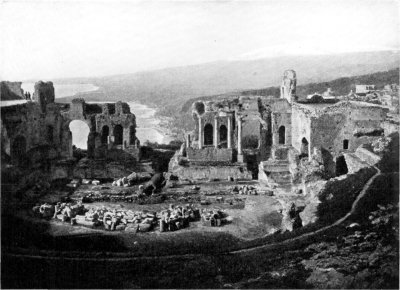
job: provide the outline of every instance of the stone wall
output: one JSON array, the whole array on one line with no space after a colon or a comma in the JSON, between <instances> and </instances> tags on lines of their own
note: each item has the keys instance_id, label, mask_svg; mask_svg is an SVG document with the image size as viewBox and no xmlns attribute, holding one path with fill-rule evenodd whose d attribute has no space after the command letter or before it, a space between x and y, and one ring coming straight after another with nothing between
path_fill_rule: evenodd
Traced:
<instances>
[{"instance_id":1,"label":"stone wall","mask_svg":"<svg viewBox=\"0 0 400 290\"><path fill-rule=\"evenodd\" d=\"M319 147L327 149L333 156L337 156L343 152L354 152L360 145L369 143L378 138L383 132L381 125L386 116L386 110L380 107L369 104L357 102L340 102L333 105L322 104L308 105L304 105L297 104L293 106L292 125L293 129L292 144L300 153L301 149L301 140L304 136L309 142L309 153L315 147Z\"/></svg>"},{"instance_id":2,"label":"stone wall","mask_svg":"<svg viewBox=\"0 0 400 290\"><path fill-rule=\"evenodd\" d=\"M307 114L307 111L303 109L294 103L293 105L292 118L292 146L299 152L301 152L302 144L302 139L304 138L308 141L309 145L309 150L308 154L311 155L311 151L310 149L312 145L311 134L311 121Z\"/></svg>"},{"instance_id":3,"label":"stone wall","mask_svg":"<svg viewBox=\"0 0 400 290\"><path fill-rule=\"evenodd\" d=\"M233 149L227 149L223 148L219 149L214 147L206 147L202 149L190 148L186 148L187 156L189 161L215 161L232 162L233 160Z\"/></svg>"},{"instance_id":4,"label":"stone wall","mask_svg":"<svg viewBox=\"0 0 400 290\"><path fill-rule=\"evenodd\" d=\"M229 177L238 179L242 179L251 180L253 175L249 172L245 166L194 166L186 167L182 166L177 168L173 172L174 175L178 176L180 180L188 179L189 180L205 180L214 179L227 180Z\"/></svg>"},{"instance_id":5,"label":"stone wall","mask_svg":"<svg viewBox=\"0 0 400 290\"><path fill-rule=\"evenodd\" d=\"M34 93L32 99L33 100L39 103L41 108L42 112L46 111L47 104L54 103L55 98L54 87L52 82L44 82L40 81L36 83L35 84L34 89Z\"/></svg>"},{"instance_id":6,"label":"stone wall","mask_svg":"<svg viewBox=\"0 0 400 290\"><path fill-rule=\"evenodd\" d=\"M88 147L87 153L90 158L105 158L112 161L125 162L132 159L134 164L140 157L140 149L137 145L136 138L136 120L134 115L130 112L128 104L120 102L113 104L86 104L83 99L75 99L68 105L55 103L54 88L52 83L36 82L33 101L18 105L1 107L1 148L2 160L23 168L42 168L48 171L62 159L69 159L73 158L72 145L72 135L68 125L75 120L81 120L89 126ZM102 144L101 139L102 128L105 124L110 125L109 135L113 137L114 127L118 125L122 127L121 137L123 142L115 146L107 137L107 144ZM66 174L72 174L68 166L63 165L55 171L55 176L60 176L64 178ZM119 150L117 154L112 152Z\"/></svg>"},{"instance_id":7,"label":"stone wall","mask_svg":"<svg viewBox=\"0 0 400 290\"><path fill-rule=\"evenodd\" d=\"M71 149L64 145L70 144L71 136L68 128L63 127L63 121L58 107L53 104L46 105L47 110L47 114L42 114L42 109L39 103L33 102L25 103L27 104L1 108L2 129L2 154L9 155L13 163L17 163L23 159L27 159L25 165L32 163L36 163L40 158L47 159L54 159L66 156L72 156Z\"/></svg>"}]
</instances>

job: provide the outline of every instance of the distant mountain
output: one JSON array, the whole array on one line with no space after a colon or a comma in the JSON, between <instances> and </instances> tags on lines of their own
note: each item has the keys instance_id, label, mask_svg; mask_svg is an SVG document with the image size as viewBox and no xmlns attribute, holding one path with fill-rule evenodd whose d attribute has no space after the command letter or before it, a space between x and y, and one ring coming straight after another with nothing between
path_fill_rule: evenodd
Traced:
<instances>
[{"instance_id":1,"label":"distant mountain","mask_svg":"<svg viewBox=\"0 0 400 290\"><path fill-rule=\"evenodd\" d=\"M243 91L271 86L278 86L281 81L283 70L292 69L296 70L299 84L326 82L338 78L372 73L378 71L385 71L399 67L399 51L382 51L380 52L367 52L330 55L306 56L288 56L240 61L222 61L189 66L168 68L164 69L130 74L109 76L97 78L86 78L64 79L63 82L80 82L91 83L102 88L95 93L86 93L80 97L93 101L99 101L134 100L161 108L168 107L180 110L183 103L189 99L206 95L212 95L235 91ZM68 101L72 98L64 98L63 101ZM57 83L61 80L53 80Z\"/></svg>"},{"instance_id":2,"label":"distant mountain","mask_svg":"<svg viewBox=\"0 0 400 290\"><path fill-rule=\"evenodd\" d=\"M339 78L331 81L315 83L315 82L303 85L297 86L296 94L301 98L305 98L307 95L315 93L323 93L329 88L333 91L335 95L347 95L351 90L355 91L355 86L360 84L375 85L377 89L383 89L384 86L388 84L399 84L399 68L392 70L357 76ZM240 93L244 95L254 95L269 96L267 95L279 96L279 87L271 87L263 89L244 91Z\"/></svg>"},{"instance_id":3,"label":"distant mountain","mask_svg":"<svg viewBox=\"0 0 400 290\"><path fill-rule=\"evenodd\" d=\"M315 83L311 83L297 86L296 94L300 99L304 98L308 95L316 92L321 93L325 92L329 87L335 95L347 95L351 90L355 91L355 85L364 84L371 84L375 85L377 89L381 89L388 84L399 84L400 73L398 68L392 70L357 76L340 78L325 82ZM209 96L204 96L191 99L183 103L181 112L185 112L189 111L193 102L201 100L206 101L237 97L242 95L271 96L279 97L280 93L280 87L278 86L264 88L244 91L232 92Z\"/></svg>"}]
</instances>

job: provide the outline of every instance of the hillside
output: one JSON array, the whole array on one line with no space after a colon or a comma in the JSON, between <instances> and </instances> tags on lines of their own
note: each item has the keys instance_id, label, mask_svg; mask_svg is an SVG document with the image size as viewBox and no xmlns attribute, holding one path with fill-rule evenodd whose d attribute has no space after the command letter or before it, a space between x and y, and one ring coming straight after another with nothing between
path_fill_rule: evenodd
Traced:
<instances>
[{"instance_id":1,"label":"hillside","mask_svg":"<svg viewBox=\"0 0 400 290\"><path fill-rule=\"evenodd\" d=\"M179 111L184 101L201 96L221 94L228 92L252 90L256 88L262 88L279 85L284 70L293 69L297 71L299 85L313 82L317 83L329 81L336 78L373 73L377 71L384 71L398 67L399 52L385 51L381 52L369 52L312 56L287 56L241 61L223 61L180 67L169 68L158 70L122 75L109 76L97 78L81 78L58 80L52 80L56 83L62 82L67 83L81 82L93 84L102 88L95 93L87 93L81 96L88 100L99 101L134 100L160 108L168 107ZM65 98L65 102L71 98Z\"/></svg>"},{"instance_id":2,"label":"hillside","mask_svg":"<svg viewBox=\"0 0 400 290\"><path fill-rule=\"evenodd\" d=\"M344 95L348 94L351 90L355 91L355 85L364 84L374 84L377 89L381 89L387 84L399 84L399 68L392 70L363 75L359 76L339 78L328 82L323 82L317 83L315 82L304 85L297 86L297 95L300 97L304 97L315 92L322 93L328 89L326 88L330 88L334 91L335 95ZM273 87L272 88L268 88L256 90L243 91L242 94L247 95L258 95L265 96L270 95L279 96L279 87Z\"/></svg>"},{"instance_id":3,"label":"hillside","mask_svg":"<svg viewBox=\"0 0 400 290\"><path fill-rule=\"evenodd\" d=\"M351 90L355 91L355 85L362 84L375 84L377 89L382 89L387 84L399 84L400 73L399 68L390 70L357 76L349 77L344 77L325 82L316 83L316 82L297 86L297 95L301 98L303 98L310 94L317 92L322 93L329 88L337 95L347 95ZM279 85L265 88L227 93L219 95L207 96L203 96L186 101L182 106L181 112L187 112L190 108L192 103L198 100L212 100L224 98L229 98L242 95L272 96L278 97L280 93Z\"/></svg>"}]
</instances>

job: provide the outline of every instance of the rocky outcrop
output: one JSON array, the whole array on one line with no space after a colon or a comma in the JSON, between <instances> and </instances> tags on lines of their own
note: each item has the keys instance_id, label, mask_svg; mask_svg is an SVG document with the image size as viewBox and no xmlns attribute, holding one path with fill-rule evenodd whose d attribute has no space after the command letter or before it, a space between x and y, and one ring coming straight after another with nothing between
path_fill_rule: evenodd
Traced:
<instances>
[{"instance_id":1,"label":"rocky outcrop","mask_svg":"<svg viewBox=\"0 0 400 290\"><path fill-rule=\"evenodd\" d=\"M0 100L2 101L15 100L21 100L25 99L23 90L21 89L22 82L17 82L1 81L0 84Z\"/></svg>"},{"instance_id":2,"label":"rocky outcrop","mask_svg":"<svg viewBox=\"0 0 400 290\"><path fill-rule=\"evenodd\" d=\"M303 226L318 221L327 224L331 223L342 217L345 213L349 211L353 202L367 181L369 179L377 172L373 167L361 168L357 173L348 174L333 178L327 181L321 180L305 184L307 204L304 210L300 214Z\"/></svg>"}]
</instances>

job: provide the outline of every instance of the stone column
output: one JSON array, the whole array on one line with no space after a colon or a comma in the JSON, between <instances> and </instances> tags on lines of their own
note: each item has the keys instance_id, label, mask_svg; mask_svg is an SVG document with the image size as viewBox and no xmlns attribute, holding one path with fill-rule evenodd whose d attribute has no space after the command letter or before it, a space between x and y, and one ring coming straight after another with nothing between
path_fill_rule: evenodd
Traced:
<instances>
[{"instance_id":1,"label":"stone column","mask_svg":"<svg viewBox=\"0 0 400 290\"><path fill-rule=\"evenodd\" d=\"M201 118L199 117L198 133L199 133L198 139L198 143L199 149L202 149L203 145L203 131Z\"/></svg>"},{"instance_id":2,"label":"stone column","mask_svg":"<svg viewBox=\"0 0 400 290\"><path fill-rule=\"evenodd\" d=\"M213 139L214 147L217 148L218 146L218 120L216 117L214 120L214 141Z\"/></svg>"},{"instance_id":3,"label":"stone column","mask_svg":"<svg viewBox=\"0 0 400 290\"><path fill-rule=\"evenodd\" d=\"M107 145L108 149L110 149L112 148L112 140L111 136L107 136L107 143L108 147Z\"/></svg>"},{"instance_id":4,"label":"stone column","mask_svg":"<svg viewBox=\"0 0 400 290\"><path fill-rule=\"evenodd\" d=\"M229 150L232 146L231 137L232 132L230 131L232 131L231 126L232 126L231 124L232 120L231 122L231 116L228 116L227 123L228 121L227 136L227 147Z\"/></svg>"},{"instance_id":5,"label":"stone column","mask_svg":"<svg viewBox=\"0 0 400 290\"><path fill-rule=\"evenodd\" d=\"M242 145L242 120L240 115L238 118L238 144L237 148L238 152L237 161L242 163L243 162Z\"/></svg>"},{"instance_id":6,"label":"stone column","mask_svg":"<svg viewBox=\"0 0 400 290\"><path fill-rule=\"evenodd\" d=\"M189 132L186 136L186 148L189 148L190 146L191 141L190 143L191 140L190 139L190 134Z\"/></svg>"},{"instance_id":7,"label":"stone column","mask_svg":"<svg viewBox=\"0 0 400 290\"><path fill-rule=\"evenodd\" d=\"M279 143L279 135L278 128L276 120L276 115L277 114L273 113L271 115L271 121L272 139L272 145L278 145ZM285 133L286 135L286 132Z\"/></svg>"}]
</instances>

